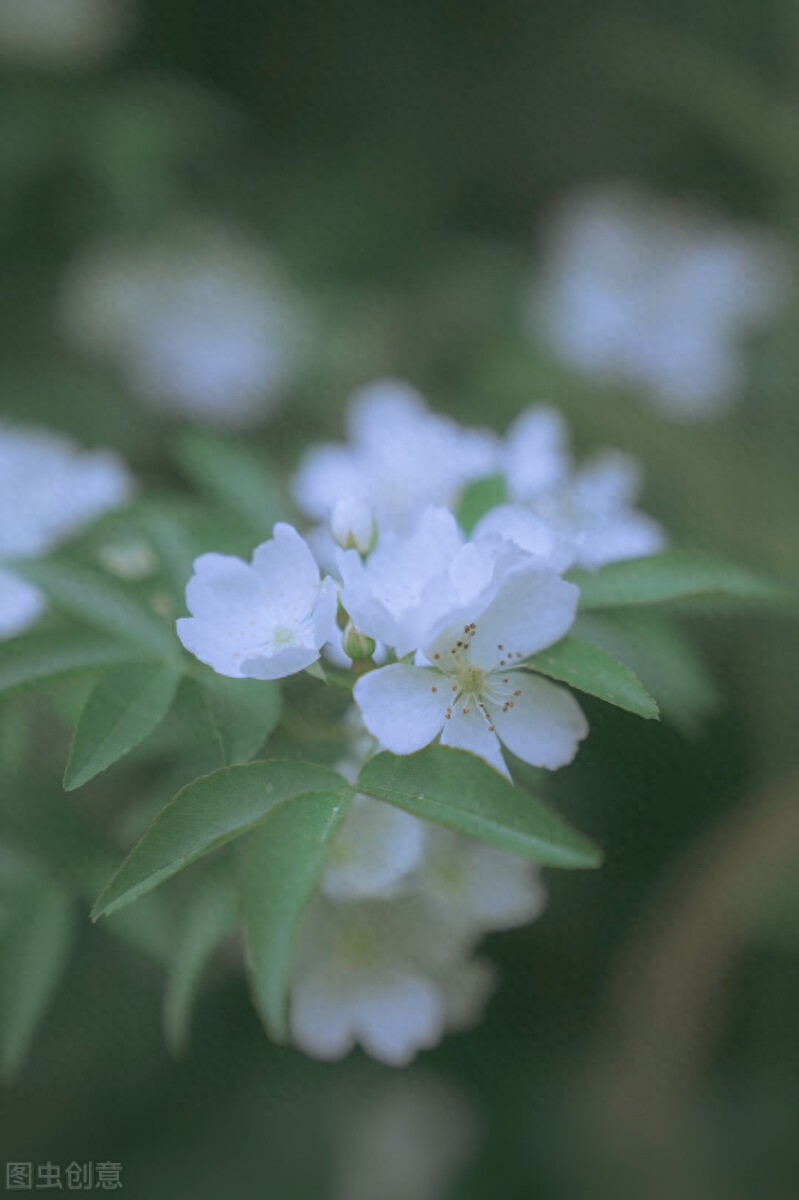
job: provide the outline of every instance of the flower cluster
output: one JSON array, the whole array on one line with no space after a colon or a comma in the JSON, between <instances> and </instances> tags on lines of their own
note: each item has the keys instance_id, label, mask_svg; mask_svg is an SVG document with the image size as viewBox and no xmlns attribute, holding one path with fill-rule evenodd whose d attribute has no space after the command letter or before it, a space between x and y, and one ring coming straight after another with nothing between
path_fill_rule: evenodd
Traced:
<instances>
[{"instance_id":1,"label":"flower cluster","mask_svg":"<svg viewBox=\"0 0 799 1200\"><path fill-rule=\"evenodd\" d=\"M182 417L218 425L245 426L260 420L273 409L295 366L300 320L261 247L225 228L212 224L188 223L143 244L101 243L88 247L70 269L63 283L59 317L65 337L80 350L111 362L123 374L133 393L151 406Z\"/></svg>"},{"instance_id":2,"label":"flower cluster","mask_svg":"<svg viewBox=\"0 0 799 1200\"><path fill-rule=\"evenodd\" d=\"M95 516L124 502L132 491L132 481L122 462L113 454L106 451L81 451L68 439L43 430L0 425L0 559L23 559L41 555L72 534ZM39 590L10 570L2 569L0 573L0 639L19 634L38 618L44 607L44 599Z\"/></svg>"},{"instance_id":3,"label":"flower cluster","mask_svg":"<svg viewBox=\"0 0 799 1200\"><path fill-rule=\"evenodd\" d=\"M372 1056L393 1065L407 1064L420 1049L435 1045L447 1030L465 1029L478 1019L495 982L493 969L486 960L474 957L475 946L487 932L525 925L542 911L546 897L537 867L525 860L437 827L366 796L357 795L332 847L319 891L304 916L295 960L291 994L291 1025L294 1041L310 1054L327 1060L342 1057L358 1042ZM354 780L358 765L347 761L338 768Z\"/></svg>"},{"instance_id":4,"label":"flower cluster","mask_svg":"<svg viewBox=\"0 0 799 1200\"><path fill-rule=\"evenodd\" d=\"M747 335L765 325L785 301L789 283L784 250L765 232L716 220L623 185L594 188L569 200L558 213L548 236L542 278L532 291L530 315L535 332L543 334L563 360L595 380L626 384L671 417L687 420L712 416L727 407L740 394L746 378L743 343Z\"/></svg>"}]
</instances>

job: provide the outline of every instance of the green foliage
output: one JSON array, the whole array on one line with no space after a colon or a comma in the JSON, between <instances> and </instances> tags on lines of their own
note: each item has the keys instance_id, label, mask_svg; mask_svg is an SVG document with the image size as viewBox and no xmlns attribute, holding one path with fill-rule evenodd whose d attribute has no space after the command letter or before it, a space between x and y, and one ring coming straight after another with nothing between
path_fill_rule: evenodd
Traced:
<instances>
[{"instance_id":1,"label":"green foliage","mask_svg":"<svg viewBox=\"0 0 799 1200\"><path fill-rule=\"evenodd\" d=\"M187 475L204 491L208 492L244 521L257 541L269 539L275 522L290 520L290 510L263 461L263 457L254 455L239 443L193 429L182 436L177 443L177 456L180 465Z\"/></svg>"},{"instance_id":2,"label":"green foliage","mask_svg":"<svg viewBox=\"0 0 799 1200\"><path fill-rule=\"evenodd\" d=\"M436 745L402 758L384 752L366 763L357 780L357 790L436 823L552 867L568 868L592 868L602 864L602 852L595 844L575 830L537 798L515 787L481 759L464 751Z\"/></svg>"},{"instance_id":3,"label":"green foliage","mask_svg":"<svg viewBox=\"0 0 799 1200\"><path fill-rule=\"evenodd\" d=\"M61 677L104 668L116 663L135 659L139 652L128 642L121 642L85 633L64 631L44 634L34 634L0 643L0 692L44 682Z\"/></svg>"},{"instance_id":4,"label":"green foliage","mask_svg":"<svg viewBox=\"0 0 799 1200\"><path fill-rule=\"evenodd\" d=\"M774 602L787 600L784 593L776 586L744 568L689 551L668 550L648 557L611 563L594 572L572 570L568 575L581 589L579 609L583 612L598 609L658 604L701 598L724 598L742 602Z\"/></svg>"},{"instance_id":5,"label":"green foliage","mask_svg":"<svg viewBox=\"0 0 799 1200\"><path fill-rule=\"evenodd\" d=\"M318 885L327 851L348 810L352 794L337 792L304 794L276 809L250 839L244 894L244 913L248 953L248 969L254 1001L269 1033L278 1041L287 1040L286 1000L293 954L301 916Z\"/></svg>"},{"instance_id":6,"label":"green foliage","mask_svg":"<svg viewBox=\"0 0 799 1200\"><path fill-rule=\"evenodd\" d=\"M525 665L534 670L645 718L658 720L659 712L657 703L630 669L599 647L572 637L567 637L555 645L529 659Z\"/></svg>"},{"instance_id":7,"label":"green foliage","mask_svg":"<svg viewBox=\"0 0 799 1200\"><path fill-rule=\"evenodd\" d=\"M349 794L351 786L337 773L325 767L304 763L278 761L255 763L224 768L185 787L160 814L108 884L96 902L92 914L93 919L112 912L136 899L210 851L250 831L276 806L296 796L319 791Z\"/></svg>"},{"instance_id":8,"label":"green foliage","mask_svg":"<svg viewBox=\"0 0 799 1200\"><path fill-rule=\"evenodd\" d=\"M47 559L33 559L14 564L14 570L43 591L55 609L76 620L116 636L129 645L134 643L153 657L177 659L183 655L172 627L135 596L130 588L111 576L86 565L62 557Z\"/></svg>"},{"instance_id":9,"label":"green foliage","mask_svg":"<svg viewBox=\"0 0 799 1200\"><path fill-rule=\"evenodd\" d=\"M234 679L219 675L208 668L198 675L208 707L210 717L221 747L225 765L235 765L248 762L255 756L280 719L281 705L280 688L276 682L245 679Z\"/></svg>"},{"instance_id":10,"label":"green foliage","mask_svg":"<svg viewBox=\"0 0 799 1200\"><path fill-rule=\"evenodd\" d=\"M144 662L125 664L110 668L101 678L89 696L78 723L64 777L64 788L70 790L79 787L115 762L151 733L168 712L183 671L167 662Z\"/></svg>"},{"instance_id":11,"label":"green foliage","mask_svg":"<svg viewBox=\"0 0 799 1200\"><path fill-rule=\"evenodd\" d=\"M229 858L223 857L210 865L196 881L179 914L170 956L164 998L163 1018L166 1042L173 1054L180 1055L185 1052L188 1040L192 1006L204 972L218 947L232 933L238 917L239 893L237 877Z\"/></svg>"},{"instance_id":12,"label":"green foliage","mask_svg":"<svg viewBox=\"0 0 799 1200\"><path fill-rule=\"evenodd\" d=\"M73 908L68 895L57 885L38 875L0 876L0 1076L6 1080L17 1072L27 1052L39 1020L50 1003L68 959L73 929Z\"/></svg>"}]
</instances>

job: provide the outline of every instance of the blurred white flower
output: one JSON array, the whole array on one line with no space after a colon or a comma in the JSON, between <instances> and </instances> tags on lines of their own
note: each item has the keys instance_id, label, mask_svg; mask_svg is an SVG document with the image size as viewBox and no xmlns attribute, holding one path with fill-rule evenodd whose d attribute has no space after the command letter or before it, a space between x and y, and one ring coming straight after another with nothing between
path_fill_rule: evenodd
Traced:
<instances>
[{"instance_id":1,"label":"blurred white flower","mask_svg":"<svg viewBox=\"0 0 799 1200\"><path fill-rule=\"evenodd\" d=\"M713 219L623 184L592 188L566 202L550 228L541 282L532 293L530 316L535 329L543 334L563 360L597 381L629 385L670 417L687 420L711 417L731 405L746 382L745 336L767 323L785 301L790 281L784 248L766 231Z\"/></svg>"},{"instance_id":2,"label":"blurred white flower","mask_svg":"<svg viewBox=\"0 0 799 1200\"><path fill-rule=\"evenodd\" d=\"M617 452L602 452L579 467L572 467L566 423L557 411L546 407L534 407L521 414L508 431L501 458L511 503L493 509L478 522L473 532L475 539L496 533L511 539L524 549L539 553L556 535L556 567L562 570L573 562L590 570L614 561L648 555L663 549L667 539L659 523L634 507L641 488L641 474L635 459Z\"/></svg>"},{"instance_id":3,"label":"blurred white flower","mask_svg":"<svg viewBox=\"0 0 799 1200\"><path fill-rule=\"evenodd\" d=\"M441 734L441 742L479 755L503 775L509 775L499 742L524 761L553 770L570 762L588 729L583 713L570 692L524 669L524 660L562 638L574 621L579 589L530 559L499 579L496 589L465 605L455 619L422 648L415 665L399 663L374 670L358 679L353 693L367 728L387 750L397 754L413 754Z\"/></svg>"},{"instance_id":4,"label":"blurred white flower","mask_svg":"<svg viewBox=\"0 0 799 1200\"><path fill-rule=\"evenodd\" d=\"M82 68L104 59L117 50L126 39L132 27L132 5L126 0L0 0L0 57L25 65L32 64L47 67Z\"/></svg>"},{"instance_id":5,"label":"blurred white flower","mask_svg":"<svg viewBox=\"0 0 799 1200\"><path fill-rule=\"evenodd\" d=\"M450 419L431 412L420 395L409 384L391 379L378 381L362 389L351 399L347 419L348 445L321 445L308 451L293 481L293 496L298 506L310 519L327 520L342 496L359 500L372 507L381 533L386 529L407 530L427 505L452 505L464 484L493 473L498 441L489 431L463 429Z\"/></svg>"},{"instance_id":6,"label":"blurred white flower","mask_svg":"<svg viewBox=\"0 0 799 1200\"><path fill-rule=\"evenodd\" d=\"M189 651L220 674L237 678L277 679L301 671L318 660L322 645L334 635L337 598L336 587L328 577L323 582L310 549L291 525L276 523L272 539L255 548L251 565L234 556L207 553L194 560L194 574L186 587L186 604L192 616L177 620L178 637Z\"/></svg>"},{"instance_id":7,"label":"blurred white flower","mask_svg":"<svg viewBox=\"0 0 799 1200\"><path fill-rule=\"evenodd\" d=\"M142 245L100 244L89 248L74 264L62 284L58 318L65 336L81 351L106 359L124 374L131 389L151 406L200 422L243 427L263 419L277 404L295 366L302 336L300 315L276 277L261 247L219 226L193 224Z\"/></svg>"},{"instance_id":8,"label":"blurred white flower","mask_svg":"<svg viewBox=\"0 0 799 1200\"><path fill-rule=\"evenodd\" d=\"M434 1076L414 1071L384 1079L378 1089L359 1087L353 1104L352 1094L338 1096L332 1123L336 1170L335 1200L442 1200L477 1148L479 1129L476 1114L461 1092Z\"/></svg>"},{"instance_id":9,"label":"blurred white flower","mask_svg":"<svg viewBox=\"0 0 799 1200\"><path fill-rule=\"evenodd\" d=\"M383 802L358 794L354 799L343 824L337 835L329 853L321 886L322 893L331 899L342 900L395 895L408 875L420 862L424 848L425 824L417 818Z\"/></svg>"},{"instance_id":10,"label":"blurred white flower","mask_svg":"<svg viewBox=\"0 0 799 1200\"><path fill-rule=\"evenodd\" d=\"M95 516L124 502L132 492L132 480L122 460L108 451L83 451L69 439L45 430L0 424L0 559L35 557L42 554L77 531ZM7 637L22 631L36 619L45 605L37 590L5 569L0 575L0 636Z\"/></svg>"}]
</instances>

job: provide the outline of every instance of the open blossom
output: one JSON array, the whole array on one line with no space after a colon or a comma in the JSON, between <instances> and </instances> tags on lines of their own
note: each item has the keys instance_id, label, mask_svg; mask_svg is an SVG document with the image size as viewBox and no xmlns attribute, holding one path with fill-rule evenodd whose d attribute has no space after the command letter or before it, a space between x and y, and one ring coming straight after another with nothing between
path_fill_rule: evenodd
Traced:
<instances>
[{"instance_id":1,"label":"open blossom","mask_svg":"<svg viewBox=\"0 0 799 1200\"><path fill-rule=\"evenodd\" d=\"M21 63L53 67L81 68L103 59L119 47L131 27L131 4L126 0L0 0L0 57Z\"/></svg>"},{"instance_id":2,"label":"open blossom","mask_svg":"<svg viewBox=\"0 0 799 1200\"><path fill-rule=\"evenodd\" d=\"M492 509L477 524L473 537L499 533L512 539L523 548L536 552L542 544L542 526L560 536L561 569L573 562L590 569L615 561L648 555L661 550L665 544L665 533L657 522L634 506L641 487L640 471L634 459L617 452L603 452L579 467L572 467L566 423L557 411L543 406L530 408L519 416L509 430L501 455L511 503Z\"/></svg>"},{"instance_id":3,"label":"open blossom","mask_svg":"<svg viewBox=\"0 0 799 1200\"><path fill-rule=\"evenodd\" d=\"M154 407L202 422L241 427L256 422L273 409L296 364L300 319L259 245L216 225L188 224L157 240L138 245L102 243L88 248L69 271L62 288L60 319L65 336L83 351L111 361L125 376L133 392Z\"/></svg>"},{"instance_id":4,"label":"open blossom","mask_svg":"<svg viewBox=\"0 0 799 1200\"><path fill-rule=\"evenodd\" d=\"M309 547L291 525L275 524L272 539L255 548L251 565L236 557L210 553L197 557L186 591L186 604L192 616L177 620L178 637L189 651L220 674L238 678L276 679L301 671L318 659L322 645L334 634L337 597L335 585L328 577L323 582Z\"/></svg>"},{"instance_id":5,"label":"open blossom","mask_svg":"<svg viewBox=\"0 0 799 1200\"><path fill-rule=\"evenodd\" d=\"M294 479L293 494L298 507L311 519L327 520L341 497L350 497L368 504L373 509L379 529L407 530L427 505L452 505L464 484L492 473L495 468L497 441L489 431L462 429L452 419L430 412L419 394L408 384L394 380L382 380L369 385L352 398L348 411L347 426L349 445L320 445L307 453Z\"/></svg>"},{"instance_id":6,"label":"open blossom","mask_svg":"<svg viewBox=\"0 0 799 1200\"><path fill-rule=\"evenodd\" d=\"M609 383L626 383L671 417L688 420L712 416L730 405L745 384L744 342L747 335L770 320L785 301L789 284L784 255L776 241L762 231L712 219L623 185L593 188L566 203L551 229L543 277L532 298L532 321L561 357L591 378Z\"/></svg>"},{"instance_id":7,"label":"open blossom","mask_svg":"<svg viewBox=\"0 0 799 1200\"><path fill-rule=\"evenodd\" d=\"M41 555L74 533L99 514L123 503L132 492L132 479L118 456L106 451L83 451L69 439L46 430L0 424L0 559L27 558ZM0 638L15 635L30 625L45 607L40 591L10 571L4 569L0 574Z\"/></svg>"},{"instance_id":8,"label":"open blossom","mask_svg":"<svg viewBox=\"0 0 799 1200\"><path fill-rule=\"evenodd\" d=\"M421 649L415 665L398 663L372 671L358 680L353 692L367 728L387 750L400 755L417 751L441 734L441 743L476 753L505 775L509 775L499 743L531 765L555 769L571 761L588 728L580 707L568 691L531 673L524 665L525 659L561 639L574 621L579 590L533 560L503 576L487 603L485 595L460 611L457 618Z\"/></svg>"}]
</instances>

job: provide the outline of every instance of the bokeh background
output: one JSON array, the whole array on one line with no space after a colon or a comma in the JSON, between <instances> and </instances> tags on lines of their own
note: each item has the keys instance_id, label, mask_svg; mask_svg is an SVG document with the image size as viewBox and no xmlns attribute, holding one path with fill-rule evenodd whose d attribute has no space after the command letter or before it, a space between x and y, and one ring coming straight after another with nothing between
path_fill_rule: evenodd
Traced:
<instances>
[{"instance_id":1,"label":"bokeh background","mask_svg":"<svg viewBox=\"0 0 799 1200\"><path fill-rule=\"evenodd\" d=\"M288 472L309 441L341 436L343 407L352 389L380 375L410 379L440 411L502 429L523 406L545 398L569 417L578 449L608 443L639 455L647 474L646 505L681 543L717 551L797 585L799 313L791 300L748 347L748 380L735 406L714 420L678 422L621 388L594 385L525 334L520 312L542 260L542 233L561 200L582 185L616 179L775 233L788 262L799 241L799 12L791 0L526 3L276 3L271 0L139 0L104 49L65 52L57 39L0 39L0 414L49 425L89 445L116 447L147 487L173 484L175 415L139 401L126 378L63 335L64 282L83 247L164 238L185 218L233 229L264 249L302 319L298 370L250 441ZM201 993L188 1054L174 1061L162 1041L162 971L145 956L83 920L69 965L20 1075L0 1093L0 1161L122 1161L125 1194L150 1200L220 1196L397 1200L610 1196L791 1200L799 1188L799 737L799 641L790 615L752 612L685 618L721 699L693 729L648 722L586 702L593 733L559 785L565 811L607 848L601 873L551 876L549 911L529 929L493 936L486 945L503 976L484 1022L398 1073L355 1055L342 1065L322 1065L265 1040L235 962L217 961ZM39 751L27 798L32 822L65 802L59 785L75 698L63 687L37 700ZM4 772L13 768L14 705L2 706ZM102 810L125 805L109 778L93 796Z\"/></svg>"}]
</instances>

